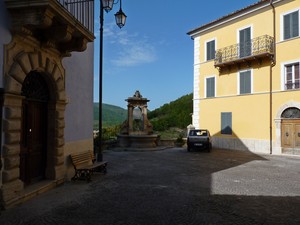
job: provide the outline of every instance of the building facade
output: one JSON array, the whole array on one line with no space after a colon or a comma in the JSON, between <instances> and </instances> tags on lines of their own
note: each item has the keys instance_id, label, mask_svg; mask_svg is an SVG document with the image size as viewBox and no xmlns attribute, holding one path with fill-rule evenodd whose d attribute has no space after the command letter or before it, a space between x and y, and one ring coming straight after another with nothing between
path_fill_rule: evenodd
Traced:
<instances>
[{"instance_id":1,"label":"building facade","mask_svg":"<svg viewBox=\"0 0 300 225\"><path fill-rule=\"evenodd\" d=\"M197 128L206 128L210 130L213 136L213 147L276 154L288 153L300 154L300 79L299 71L300 55L300 0L263 0L188 32L194 41L194 98L193 125Z\"/></svg>"},{"instance_id":2,"label":"building facade","mask_svg":"<svg viewBox=\"0 0 300 225\"><path fill-rule=\"evenodd\" d=\"M1 104L0 111L1 121L0 160L1 164L0 175L0 203L4 208L17 204L58 185L71 177L74 172L69 160L70 153L93 149L93 64L94 48L93 43L94 2L77 3L73 0L45 0L41 1L31 0L0 0L0 76Z\"/></svg>"}]
</instances>

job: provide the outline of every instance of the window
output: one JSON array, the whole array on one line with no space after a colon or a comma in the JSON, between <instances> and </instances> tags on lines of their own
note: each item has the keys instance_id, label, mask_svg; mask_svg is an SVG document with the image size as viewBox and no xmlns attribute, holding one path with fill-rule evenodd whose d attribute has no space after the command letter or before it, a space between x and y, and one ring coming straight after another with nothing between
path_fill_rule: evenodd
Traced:
<instances>
[{"instance_id":1,"label":"window","mask_svg":"<svg viewBox=\"0 0 300 225\"><path fill-rule=\"evenodd\" d=\"M222 112L221 115L221 134L233 135L232 134L232 113L230 112Z\"/></svg>"},{"instance_id":2,"label":"window","mask_svg":"<svg viewBox=\"0 0 300 225\"><path fill-rule=\"evenodd\" d=\"M251 54L251 28L249 27L244 29L243 29L239 31L239 52L240 58L248 56L252 55Z\"/></svg>"},{"instance_id":3,"label":"window","mask_svg":"<svg viewBox=\"0 0 300 225\"><path fill-rule=\"evenodd\" d=\"M299 89L300 87L300 77L299 66L299 62L293 64L285 65L285 90L295 89Z\"/></svg>"},{"instance_id":4,"label":"window","mask_svg":"<svg viewBox=\"0 0 300 225\"><path fill-rule=\"evenodd\" d=\"M215 77L208 77L210 78L206 78L206 96L207 98L211 97L215 97Z\"/></svg>"},{"instance_id":5,"label":"window","mask_svg":"<svg viewBox=\"0 0 300 225\"><path fill-rule=\"evenodd\" d=\"M251 86L252 81L251 76L251 71L249 70L250 71L246 71L240 72L239 77L239 94L247 94L251 93L251 89L252 85Z\"/></svg>"},{"instance_id":6,"label":"window","mask_svg":"<svg viewBox=\"0 0 300 225\"><path fill-rule=\"evenodd\" d=\"M295 12L290 13L283 16L283 27L284 25L283 32L284 40L286 40L295 37L299 36L299 11L295 11Z\"/></svg>"},{"instance_id":7,"label":"window","mask_svg":"<svg viewBox=\"0 0 300 225\"><path fill-rule=\"evenodd\" d=\"M213 40L206 43L206 58L207 62L209 60L211 60L215 58L215 40Z\"/></svg>"}]
</instances>

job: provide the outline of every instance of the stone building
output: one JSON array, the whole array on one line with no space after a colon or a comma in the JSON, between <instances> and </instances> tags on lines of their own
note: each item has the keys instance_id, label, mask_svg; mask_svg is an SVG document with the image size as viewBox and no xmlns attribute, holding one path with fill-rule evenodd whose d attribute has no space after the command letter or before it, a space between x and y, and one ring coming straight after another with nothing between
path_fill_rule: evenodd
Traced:
<instances>
[{"instance_id":1,"label":"stone building","mask_svg":"<svg viewBox=\"0 0 300 225\"><path fill-rule=\"evenodd\" d=\"M1 158L0 183L0 201L2 206L7 207L14 205L62 183L71 177L74 171L69 162L69 153L93 149L93 78L93 72L94 36L93 32L94 10L94 2L77 3L73 0L0 0L0 79L1 101L0 114L1 118L0 153Z\"/></svg>"}]
</instances>

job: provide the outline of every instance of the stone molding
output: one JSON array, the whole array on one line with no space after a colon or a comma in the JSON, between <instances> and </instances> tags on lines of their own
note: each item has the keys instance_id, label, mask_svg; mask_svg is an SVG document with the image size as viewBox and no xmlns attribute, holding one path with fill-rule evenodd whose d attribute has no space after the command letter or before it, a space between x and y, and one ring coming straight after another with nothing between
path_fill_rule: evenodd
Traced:
<instances>
[{"instance_id":1,"label":"stone molding","mask_svg":"<svg viewBox=\"0 0 300 225\"><path fill-rule=\"evenodd\" d=\"M6 7L10 13L12 22L11 31L14 35L19 35L28 38L28 37L36 39L40 44L46 48L50 48L58 50L62 56L69 56L72 51L84 51L87 47L87 43L93 41L95 37L94 37L93 33L86 28L73 17L65 8L61 6L59 2L55 0L44 0L40 1L32 0L31 1L25 0L5 0Z\"/></svg>"}]
</instances>

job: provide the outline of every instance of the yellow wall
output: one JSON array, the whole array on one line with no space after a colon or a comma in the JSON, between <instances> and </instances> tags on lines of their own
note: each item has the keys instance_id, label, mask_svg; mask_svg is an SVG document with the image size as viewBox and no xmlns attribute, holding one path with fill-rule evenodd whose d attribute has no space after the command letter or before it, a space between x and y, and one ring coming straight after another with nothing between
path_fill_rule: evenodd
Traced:
<instances>
[{"instance_id":1,"label":"yellow wall","mask_svg":"<svg viewBox=\"0 0 300 225\"><path fill-rule=\"evenodd\" d=\"M271 6L259 10L255 12L210 29L208 31L202 32L199 39L200 53L199 57L200 65L199 74L194 76L199 76L199 91L200 101L199 122L198 126L209 129L212 135L218 137L228 137L228 135L221 135L221 112L232 112L232 128L234 134L230 137L237 137L243 139L259 139L268 140L270 136L270 113L272 116L272 139L276 139L275 125L274 120L280 108L289 101L300 102L300 90L286 91L282 91L283 63L294 61L300 61L300 36L283 42L281 39L281 29L282 15L296 9L300 9L300 0L285 0L276 5L276 65L272 70L272 111L270 111L270 62L267 58L261 64L253 62L249 68L245 67L241 68L233 67L225 73L220 74L218 70L214 66L214 60L205 61L205 48L206 42L215 39L216 41L216 49L227 47L238 43L238 31L249 26L252 26L252 39L264 35L273 36L273 15ZM245 95L238 95L238 76L240 70L251 69L253 77L253 93ZM205 98L205 78L215 76L216 82L216 96L213 98Z\"/></svg>"},{"instance_id":2,"label":"yellow wall","mask_svg":"<svg viewBox=\"0 0 300 225\"><path fill-rule=\"evenodd\" d=\"M269 107L268 103L269 95L266 94L262 95L248 95L233 97L221 98L217 98L213 100L202 100L201 105L200 118L208 118L201 120L201 127L209 129L212 135L217 136L221 136L221 112L232 112L232 128L234 137L242 138L263 139L268 138L269 132L268 128L269 120L269 114L265 112L269 112Z\"/></svg>"}]
</instances>

